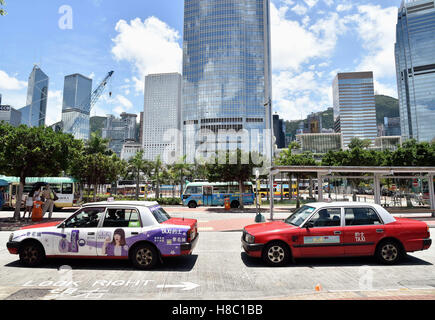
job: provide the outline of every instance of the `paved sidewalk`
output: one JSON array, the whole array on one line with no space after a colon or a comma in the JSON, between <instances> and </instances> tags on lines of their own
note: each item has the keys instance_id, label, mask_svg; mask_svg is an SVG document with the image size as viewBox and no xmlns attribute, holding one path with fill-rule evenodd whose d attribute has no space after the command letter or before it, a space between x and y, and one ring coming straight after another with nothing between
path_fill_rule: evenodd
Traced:
<instances>
[{"instance_id":1,"label":"paved sidewalk","mask_svg":"<svg viewBox=\"0 0 435 320\"><path fill-rule=\"evenodd\" d=\"M177 206L165 207L166 211L173 217L182 217L198 219L198 227L200 232L210 232L241 231L244 227L255 223L256 212L254 208L242 211L239 209L234 209L230 211L220 208L206 208L202 207L193 209ZM11 218L14 212L0 211L0 231L13 231L25 226L38 224L38 222L32 222L31 220L15 222ZM435 218L430 217L430 214L407 214L399 213L392 216L409 218L423 221L428 224L430 228L435 228ZM54 221L61 221L70 216L73 212L54 212L52 220L46 219L39 223L44 223ZM280 208L275 211L274 219L286 219L290 214L289 208ZM262 212L267 222L270 217L270 212Z\"/></svg>"}]
</instances>

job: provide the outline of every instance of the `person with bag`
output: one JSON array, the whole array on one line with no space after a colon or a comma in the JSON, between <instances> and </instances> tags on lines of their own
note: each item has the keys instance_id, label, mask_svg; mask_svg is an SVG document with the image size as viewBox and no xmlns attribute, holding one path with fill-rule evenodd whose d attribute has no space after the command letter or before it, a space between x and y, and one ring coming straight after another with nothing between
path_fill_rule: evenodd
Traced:
<instances>
[{"instance_id":1,"label":"person with bag","mask_svg":"<svg viewBox=\"0 0 435 320\"><path fill-rule=\"evenodd\" d=\"M42 214L43 218L44 216L48 209L49 211L49 220L50 218L51 220L54 207L54 202L59 199L55 193L51 190L50 185L47 185L42 194L43 198L44 196L45 201Z\"/></svg>"}]
</instances>

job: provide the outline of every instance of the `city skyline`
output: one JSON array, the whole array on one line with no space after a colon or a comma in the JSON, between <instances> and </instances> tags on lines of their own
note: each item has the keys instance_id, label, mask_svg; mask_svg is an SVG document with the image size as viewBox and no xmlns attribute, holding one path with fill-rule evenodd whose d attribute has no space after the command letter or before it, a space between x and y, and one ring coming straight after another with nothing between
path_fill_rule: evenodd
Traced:
<instances>
[{"instance_id":1,"label":"city skyline","mask_svg":"<svg viewBox=\"0 0 435 320\"><path fill-rule=\"evenodd\" d=\"M23 107L24 75L34 61L38 61L50 78L50 87L48 98L47 126L61 119L62 79L66 74L79 73L93 78L97 82L102 79L109 69L117 70L117 75L113 82L113 97L103 96L91 115L105 115L110 111L119 114L123 112L139 113L142 108L144 76L150 73L180 72L183 31L183 3L137 3L128 8L123 8L113 13L114 1L93 1L80 7L72 5L74 22L72 30L63 30L58 28L60 1L54 1L35 10L44 10L41 15L48 18L47 22L38 21L38 28L44 28L51 38L35 46L39 36L28 33L15 40L13 35L33 21L38 14L31 16L28 8L17 3L8 4L8 16L2 18L0 25L5 22L13 32L7 34L3 42L17 48L18 54L9 49L0 51L3 63L0 67L0 89L4 102L18 108ZM395 26L400 1L352 1L283 1L271 0L272 51L274 112L278 112L285 120L294 120L332 106L332 99L329 88L335 72L375 70L375 89L378 93L396 97L397 86L395 80L394 54ZM19 50L27 41L31 47L27 54ZM291 41L284 41L293 35L298 48L294 48ZM135 41L139 36L143 41Z\"/></svg>"}]
</instances>

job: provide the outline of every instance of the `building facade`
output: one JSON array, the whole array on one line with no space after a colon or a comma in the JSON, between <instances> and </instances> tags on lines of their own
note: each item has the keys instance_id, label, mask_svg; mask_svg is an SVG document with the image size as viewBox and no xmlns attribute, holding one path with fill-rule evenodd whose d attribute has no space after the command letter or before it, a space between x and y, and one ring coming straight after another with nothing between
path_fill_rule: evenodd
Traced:
<instances>
[{"instance_id":1,"label":"building facade","mask_svg":"<svg viewBox=\"0 0 435 320\"><path fill-rule=\"evenodd\" d=\"M148 160L155 161L159 155L162 162L169 163L176 161L182 157L181 118L181 108L182 78L180 73L167 73L165 74L152 74L145 77L145 94L143 124L143 142L144 158Z\"/></svg>"},{"instance_id":2,"label":"building facade","mask_svg":"<svg viewBox=\"0 0 435 320\"><path fill-rule=\"evenodd\" d=\"M109 140L109 148L120 157L124 144L131 142L136 142L137 122L137 114L122 113L119 119L112 115L107 115L106 123L104 128L102 130L102 137Z\"/></svg>"},{"instance_id":3,"label":"building facade","mask_svg":"<svg viewBox=\"0 0 435 320\"><path fill-rule=\"evenodd\" d=\"M121 160L129 161L132 158L139 152L143 150L142 145L142 144L135 142L129 141L131 142L126 142L122 147L120 156Z\"/></svg>"},{"instance_id":4,"label":"building facade","mask_svg":"<svg viewBox=\"0 0 435 320\"><path fill-rule=\"evenodd\" d=\"M48 93L49 79L47 75L41 70L39 66L35 65L29 77L28 81L28 85L26 106L18 110L21 112L21 123L31 127L45 126L45 122L47 109L47 103Z\"/></svg>"},{"instance_id":5,"label":"building facade","mask_svg":"<svg viewBox=\"0 0 435 320\"><path fill-rule=\"evenodd\" d=\"M311 152L315 154L325 154L329 151L338 151L342 148L343 142L341 133L308 133L306 134L300 134L296 136L296 141L300 144L301 148L301 152Z\"/></svg>"},{"instance_id":6,"label":"building facade","mask_svg":"<svg viewBox=\"0 0 435 320\"><path fill-rule=\"evenodd\" d=\"M8 105L1 105L0 103L0 122L5 122L15 127L18 127L21 123L21 112L15 109Z\"/></svg>"},{"instance_id":7,"label":"building facade","mask_svg":"<svg viewBox=\"0 0 435 320\"><path fill-rule=\"evenodd\" d=\"M275 141L275 143L278 149L284 149L285 147L285 136L286 132L285 127L284 120L279 118L279 115L275 114L273 116L273 126Z\"/></svg>"},{"instance_id":8,"label":"building facade","mask_svg":"<svg viewBox=\"0 0 435 320\"><path fill-rule=\"evenodd\" d=\"M204 155L215 150L227 150L239 148L245 151L258 151L267 155L271 145L271 125L272 109L270 101L271 97L270 24L269 0L227 0L223 1L207 0L185 0L184 15L183 72L183 124L184 152L191 163L194 155Z\"/></svg>"},{"instance_id":9,"label":"building facade","mask_svg":"<svg viewBox=\"0 0 435 320\"><path fill-rule=\"evenodd\" d=\"M92 79L91 79L80 74L66 75L64 82L62 117L63 132L72 134L77 139L88 140L90 136L90 109L92 90Z\"/></svg>"},{"instance_id":10,"label":"building facade","mask_svg":"<svg viewBox=\"0 0 435 320\"><path fill-rule=\"evenodd\" d=\"M334 80L333 86L334 119L336 132L341 133L343 140L343 148L346 149L353 138L357 138L361 140L370 140L374 146L377 135L376 108L374 92L373 72L354 72L352 73L338 73Z\"/></svg>"},{"instance_id":11,"label":"building facade","mask_svg":"<svg viewBox=\"0 0 435 320\"><path fill-rule=\"evenodd\" d=\"M403 1L399 10L396 31L396 41L395 48L396 70L400 111L402 139L408 139L412 138L418 141L430 141L435 138L435 39L434 35L435 29L435 7L434 0L421 0L411 1Z\"/></svg>"}]
</instances>

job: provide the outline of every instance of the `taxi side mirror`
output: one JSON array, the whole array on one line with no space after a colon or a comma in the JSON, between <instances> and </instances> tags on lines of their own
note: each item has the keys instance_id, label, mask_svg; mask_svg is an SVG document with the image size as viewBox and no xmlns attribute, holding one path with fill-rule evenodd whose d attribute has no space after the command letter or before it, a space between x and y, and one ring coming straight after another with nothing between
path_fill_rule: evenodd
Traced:
<instances>
[{"instance_id":1,"label":"taxi side mirror","mask_svg":"<svg viewBox=\"0 0 435 320\"><path fill-rule=\"evenodd\" d=\"M308 221L305 225L304 227L307 229L313 228L314 227L314 223L312 221Z\"/></svg>"},{"instance_id":2,"label":"taxi side mirror","mask_svg":"<svg viewBox=\"0 0 435 320\"><path fill-rule=\"evenodd\" d=\"M63 222L58 226L62 229L65 229L65 222Z\"/></svg>"}]
</instances>

